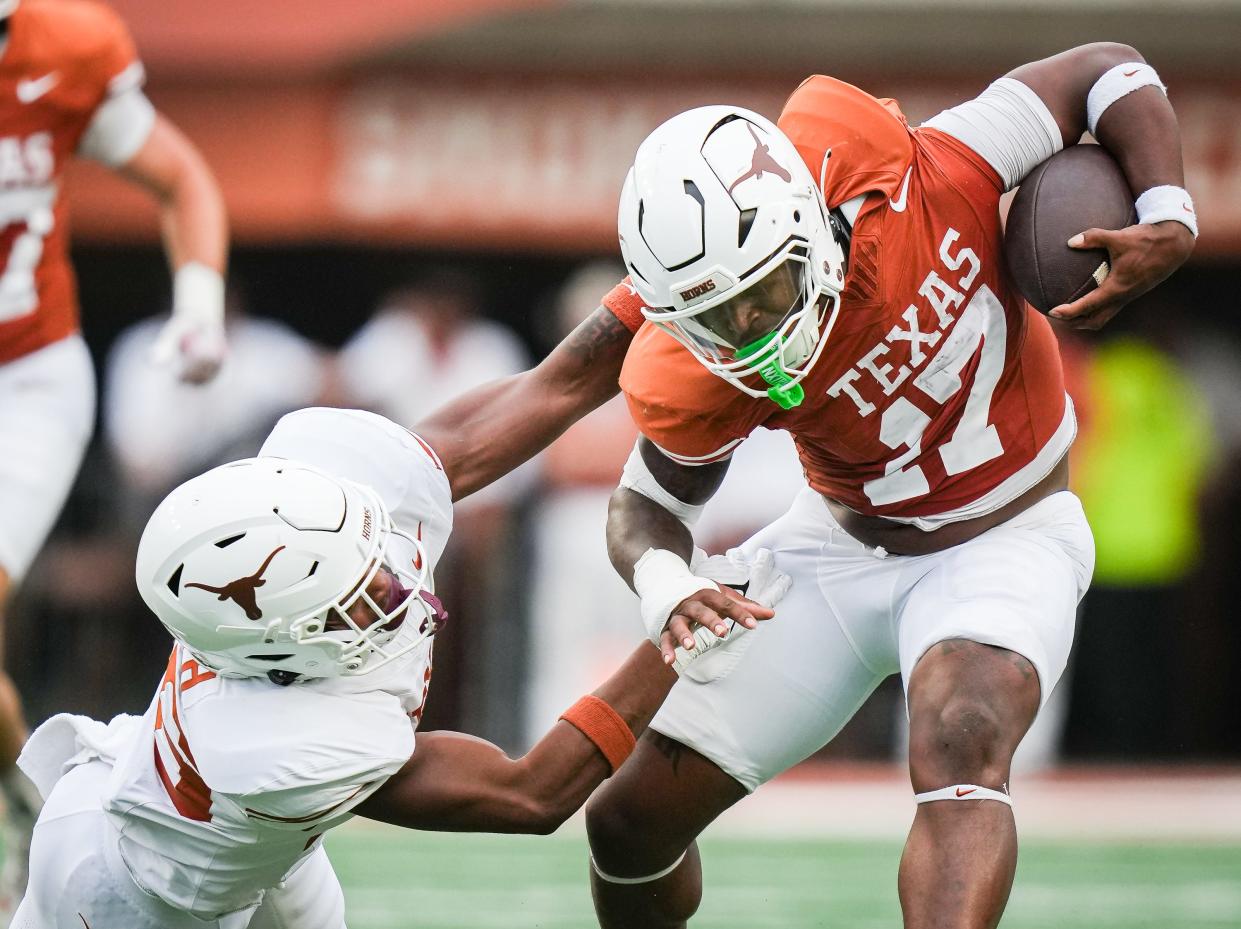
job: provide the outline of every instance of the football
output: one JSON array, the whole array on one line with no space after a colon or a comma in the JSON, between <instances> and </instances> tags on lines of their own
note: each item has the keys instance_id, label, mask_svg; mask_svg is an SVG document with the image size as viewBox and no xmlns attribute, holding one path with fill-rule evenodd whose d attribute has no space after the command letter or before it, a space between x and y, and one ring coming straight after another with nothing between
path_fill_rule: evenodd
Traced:
<instances>
[{"instance_id":1,"label":"football","mask_svg":"<svg viewBox=\"0 0 1241 929\"><path fill-rule=\"evenodd\" d=\"M1095 144L1078 144L1063 150L1039 165L1024 181L1015 195L1008 215L1005 236L1006 261L1016 287L1034 307L1044 314L1056 306L1074 301L1100 285L1109 272L1108 253L1101 249L1081 250L1068 247L1067 239L1090 228L1119 229L1132 224L1136 218L1134 199L1123 172L1109 152Z\"/></svg>"}]
</instances>

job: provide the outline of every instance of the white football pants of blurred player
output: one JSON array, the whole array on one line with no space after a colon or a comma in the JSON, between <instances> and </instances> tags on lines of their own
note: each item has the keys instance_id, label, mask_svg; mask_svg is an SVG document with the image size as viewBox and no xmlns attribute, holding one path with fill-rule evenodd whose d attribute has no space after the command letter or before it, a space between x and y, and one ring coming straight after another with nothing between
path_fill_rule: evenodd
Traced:
<instances>
[{"instance_id":1,"label":"white football pants of blurred player","mask_svg":"<svg viewBox=\"0 0 1241 929\"><path fill-rule=\"evenodd\" d=\"M89 353L80 335L73 335L0 366L0 788L5 800L5 863L0 875L0 909L8 913L25 886L25 852L40 804L36 793L14 763L27 734L18 692L3 667L4 609L37 555L62 508L75 479L93 429L95 404L95 378Z\"/></svg>"},{"instance_id":2,"label":"white football pants of blurred player","mask_svg":"<svg viewBox=\"0 0 1241 929\"><path fill-rule=\"evenodd\" d=\"M72 768L55 786L36 828L31 848L31 872L28 890L10 927L15 929L243 929L345 929L343 892L322 845L279 886L267 892L261 905L208 920L196 918L141 890L131 877L117 850L117 834L101 804L113 766L104 761L94 761Z\"/></svg>"}]
</instances>

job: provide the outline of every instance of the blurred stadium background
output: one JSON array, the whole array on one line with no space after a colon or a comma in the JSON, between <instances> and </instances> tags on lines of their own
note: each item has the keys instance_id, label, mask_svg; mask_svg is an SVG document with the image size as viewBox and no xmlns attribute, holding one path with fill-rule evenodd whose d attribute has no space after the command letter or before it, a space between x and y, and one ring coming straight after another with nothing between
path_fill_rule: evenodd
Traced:
<instances>
[{"instance_id":1,"label":"blurred stadium background","mask_svg":"<svg viewBox=\"0 0 1241 929\"><path fill-rule=\"evenodd\" d=\"M1082 42L1104 39L1133 43L1161 72L1181 120L1188 178L1204 231L1191 265L1096 336L1064 335L1064 351L1083 425L1073 469L1100 545L1095 584L1082 609L1074 663L1023 755L1014 790L1026 848L1006 926L1223 927L1241 924L1241 678L1238 673L1241 529L1241 333L1236 282L1241 271L1241 7L1235 0L899 0L453 0L266 0L111 0L132 29L148 70L150 98L201 147L223 185L235 237L230 273L233 357L210 388L183 388L142 362L153 316L167 310L169 286L152 205L103 171L79 164L70 187L84 326L101 379L100 426L72 499L11 613L7 654L34 722L62 709L104 716L146 705L167 654L166 636L143 610L131 580L136 535L153 503L173 484L215 462L249 454L282 411L315 402L372 407L408 425L459 390L537 361L616 279L615 203L637 142L664 117L692 105L730 100L775 116L785 95L807 74L824 71L901 102L913 122L976 92L1005 69ZM466 504L439 582L455 621L440 641L426 727L462 727L519 752L626 650L639 634L631 596L606 565L602 528L606 499L634 436L623 409L613 404L580 425L534 465ZM911 807L900 764L901 691L891 680L822 756L741 806L710 840L702 927L896 924L896 859ZM548 840L413 836L359 824L333 842L356 928L589 924L581 826ZM709 548L734 543L778 513L800 479L789 444L768 434L747 447L702 534Z\"/></svg>"}]
</instances>

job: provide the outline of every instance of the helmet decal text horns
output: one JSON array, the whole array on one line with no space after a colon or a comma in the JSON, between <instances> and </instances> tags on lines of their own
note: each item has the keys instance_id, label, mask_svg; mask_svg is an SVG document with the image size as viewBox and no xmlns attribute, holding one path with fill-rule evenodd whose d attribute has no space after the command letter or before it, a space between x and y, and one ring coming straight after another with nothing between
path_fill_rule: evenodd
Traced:
<instances>
[{"instance_id":1,"label":"helmet decal text horns","mask_svg":"<svg viewBox=\"0 0 1241 929\"><path fill-rule=\"evenodd\" d=\"M741 182L750 178L761 179L764 172L769 172L787 183L792 181L792 176L789 171L777 162L775 158L771 155L769 146L761 141L754 129L753 125L747 122L747 127L756 145L750 168L733 182L726 190L730 195Z\"/></svg>"},{"instance_id":2,"label":"helmet decal text horns","mask_svg":"<svg viewBox=\"0 0 1241 929\"><path fill-rule=\"evenodd\" d=\"M255 573L232 581L222 587L216 587L196 582L186 583L185 586L201 589L218 595L220 601L231 600L243 609L248 619L258 621L263 615L256 601L257 588L266 584L263 575L276 555L286 547L282 544L269 554Z\"/></svg>"}]
</instances>

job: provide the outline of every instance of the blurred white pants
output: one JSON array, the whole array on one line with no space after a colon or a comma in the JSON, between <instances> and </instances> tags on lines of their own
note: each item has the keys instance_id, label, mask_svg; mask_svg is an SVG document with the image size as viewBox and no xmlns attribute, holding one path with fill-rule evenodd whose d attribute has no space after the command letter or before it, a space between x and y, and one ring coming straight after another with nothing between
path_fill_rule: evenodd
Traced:
<instances>
[{"instance_id":1,"label":"blurred white pants","mask_svg":"<svg viewBox=\"0 0 1241 929\"><path fill-rule=\"evenodd\" d=\"M0 565L15 582L24 576L54 524L75 479L93 429L95 406L95 384L92 362L82 338L76 334L0 366Z\"/></svg>"}]
</instances>

